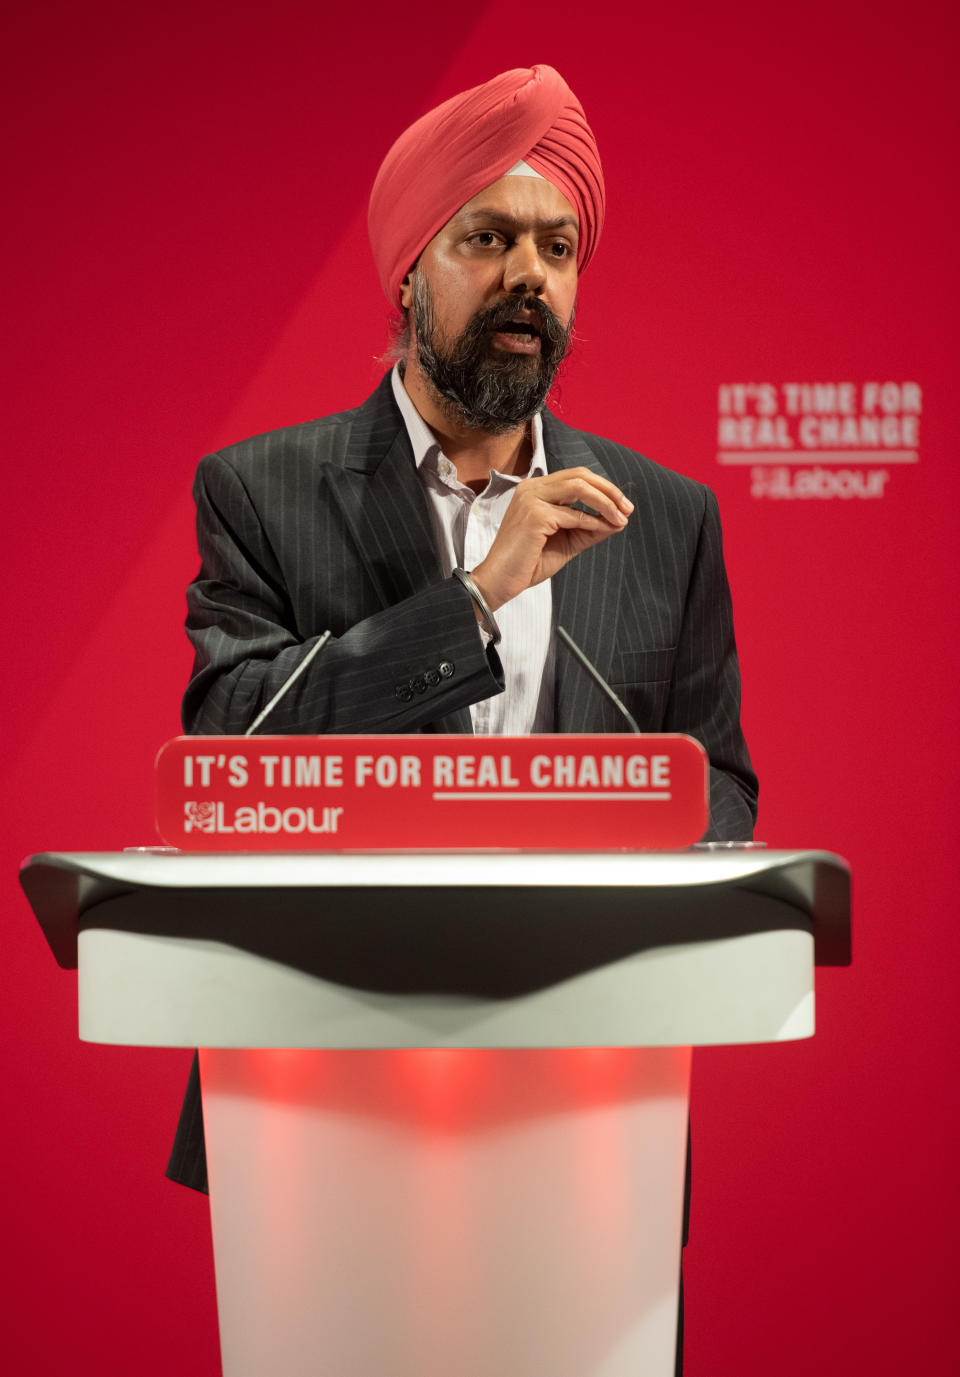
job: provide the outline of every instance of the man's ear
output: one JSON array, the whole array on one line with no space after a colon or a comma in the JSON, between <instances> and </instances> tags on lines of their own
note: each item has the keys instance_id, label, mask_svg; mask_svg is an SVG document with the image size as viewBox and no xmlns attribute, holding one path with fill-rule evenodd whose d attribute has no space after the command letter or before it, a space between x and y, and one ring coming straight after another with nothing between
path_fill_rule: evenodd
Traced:
<instances>
[{"instance_id":1,"label":"man's ear","mask_svg":"<svg viewBox=\"0 0 960 1377\"><path fill-rule=\"evenodd\" d=\"M401 296L400 294L401 305L404 310L408 310L412 306L413 300L413 290L409 272L404 278L401 284Z\"/></svg>"}]
</instances>

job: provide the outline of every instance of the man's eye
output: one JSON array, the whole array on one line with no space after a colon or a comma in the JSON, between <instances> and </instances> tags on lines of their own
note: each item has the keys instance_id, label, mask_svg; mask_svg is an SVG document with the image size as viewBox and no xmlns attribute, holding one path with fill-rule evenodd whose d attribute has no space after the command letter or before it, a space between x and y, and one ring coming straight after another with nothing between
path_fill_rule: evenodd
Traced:
<instances>
[{"instance_id":1,"label":"man's eye","mask_svg":"<svg viewBox=\"0 0 960 1377\"><path fill-rule=\"evenodd\" d=\"M470 236L470 242L482 247L488 247L496 245L501 242L501 237L494 232L490 231L477 232Z\"/></svg>"},{"instance_id":2,"label":"man's eye","mask_svg":"<svg viewBox=\"0 0 960 1377\"><path fill-rule=\"evenodd\" d=\"M568 257L571 252L571 246L567 243L563 241L556 241L549 246L549 251L550 255L556 258L561 259Z\"/></svg>"}]
</instances>

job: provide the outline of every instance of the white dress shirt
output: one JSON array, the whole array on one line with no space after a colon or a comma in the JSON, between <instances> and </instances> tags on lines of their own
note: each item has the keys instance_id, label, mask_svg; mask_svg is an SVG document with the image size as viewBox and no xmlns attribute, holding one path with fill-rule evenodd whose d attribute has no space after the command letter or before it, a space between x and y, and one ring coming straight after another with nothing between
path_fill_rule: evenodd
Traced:
<instances>
[{"instance_id":1,"label":"white dress shirt","mask_svg":"<svg viewBox=\"0 0 960 1377\"><path fill-rule=\"evenodd\" d=\"M408 396L396 365L392 375L393 391L409 436L419 476L426 495L438 555L445 578L457 567L471 571L486 557L516 487L522 478L547 474L540 414L534 416L531 426L533 453L527 474L507 475L492 469L487 487L479 494L459 481L455 465L443 454L437 440ZM553 731L555 720L555 642L553 633L551 581L547 579L502 605L495 613L502 636L498 649L505 675L505 692L472 705L470 711L475 734L524 734Z\"/></svg>"}]
</instances>

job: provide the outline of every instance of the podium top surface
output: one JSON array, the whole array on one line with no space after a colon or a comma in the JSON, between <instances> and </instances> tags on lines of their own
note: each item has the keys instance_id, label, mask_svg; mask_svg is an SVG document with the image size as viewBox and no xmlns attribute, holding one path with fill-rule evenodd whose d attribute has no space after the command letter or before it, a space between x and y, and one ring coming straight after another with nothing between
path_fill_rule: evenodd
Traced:
<instances>
[{"instance_id":1,"label":"podium top surface","mask_svg":"<svg viewBox=\"0 0 960 1377\"><path fill-rule=\"evenodd\" d=\"M21 870L21 884L58 963L67 969L77 966L77 932L89 911L113 898L142 891L302 891L441 890L455 898L455 891L498 891L536 889L541 903L549 903L549 891L591 891L598 898L609 889L635 889L639 911L646 911L667 895L674 903L686 895L702 909L711 892L738 890L779 900L808 920L813 932L817 965L844 965L850 963L850 877L847 862L827 851L735 847L674 852L545 853L501 852L179 853L147 848L108 853L44 853L28 857Z\"/></svg>"}]
</instances>

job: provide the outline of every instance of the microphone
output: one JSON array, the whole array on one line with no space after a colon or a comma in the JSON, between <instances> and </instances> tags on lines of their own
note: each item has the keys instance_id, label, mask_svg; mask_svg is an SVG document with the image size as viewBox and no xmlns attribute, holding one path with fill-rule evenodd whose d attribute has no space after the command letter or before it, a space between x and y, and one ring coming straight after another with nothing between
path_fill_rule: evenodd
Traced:
<instances>
[{"instance_id":1,"label":"microphone","mask_svg":"<svg viewBox=\"0 0 960 1377\"><path fill-rule=\"evenodd\" d=\"M609 700L626 720L632 732L642 734L636 721L620 698L564 628L558 624L556 630L559 637Z\"/></svg>"},{"instance_id":2,"label":"microphone","mask_svg":"<svg viewBox=\"0 0 960 1377\"><path fill-rule=\"evenodd\" d=\"M261 711L243 735L251 736L273 710L289 689L323 647L332 634L329 629L321 635L316 643L282 684L280 688Z\"/></svg>"}]
</instances>

